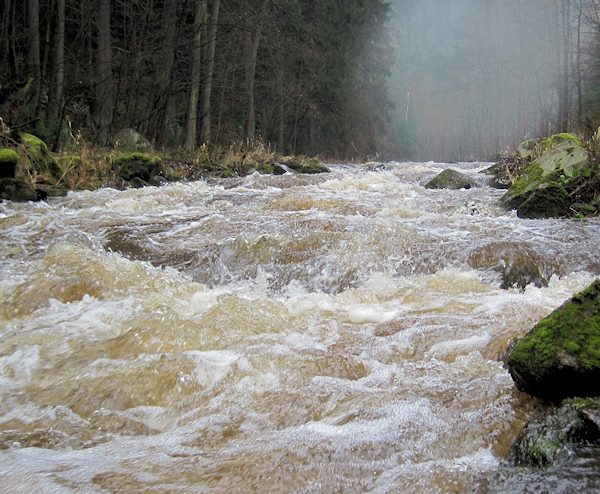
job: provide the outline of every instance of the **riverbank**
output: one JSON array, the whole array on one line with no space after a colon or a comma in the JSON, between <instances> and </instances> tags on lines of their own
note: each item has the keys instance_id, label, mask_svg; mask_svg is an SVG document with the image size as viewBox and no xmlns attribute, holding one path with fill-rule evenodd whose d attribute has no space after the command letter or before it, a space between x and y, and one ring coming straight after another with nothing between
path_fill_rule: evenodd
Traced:
<instances>
[{"instance_id":1,"label":"riverbank","mask_svg":"<svg viewBox=\"0 0 600 494\"><path fill-rule=\"evenodd\" d=\"M262 174L282 174L288 171L307 174L320 173L330 171L318 159L304 156L284 156L269 145L259 140L237 142L226 148L204 145L191 152L182 148L155 150L148 141L131 129L127 129L115 141L113 146L99 148L75 138L59 152L50 152L46 143L32 134L13 132L7 129L0 136L0 198L17 201L42 199L49 196L61 196L72 190L93 190L103 187L120 189L157 185L175 181L189 181L212 177L244 176L256 171Z\"/></svg>"}]
</instances>

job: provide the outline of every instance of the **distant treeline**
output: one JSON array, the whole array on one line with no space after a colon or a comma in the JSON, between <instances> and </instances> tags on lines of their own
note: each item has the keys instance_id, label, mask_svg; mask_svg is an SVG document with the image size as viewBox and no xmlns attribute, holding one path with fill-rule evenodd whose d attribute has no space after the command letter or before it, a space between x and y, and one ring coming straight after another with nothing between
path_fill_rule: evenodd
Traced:
<instances>
[{"instance_id":1,"label":"distant treeline","mask_svg":"<svg viewBox=\"0 0 600 494\"><path fill-rule=\"evenodd\" d=\"M391 6L381 0L256 0L252 1L186 0L3 0L0 13L0 115L7 126L33 132L56 148L73 136L81 136L92 144L105 145L122 128L135 128L158 146L195 148L203 144L226 146L235 141L261 139L285 153L329 156L345 159L375 155L379 149L394 147L389 132L389 106L385 86L391 63L390 42L386 26Z\"/></svg>"},{"instance_id":2,"label":"distant treeline","mask_svg":"<svg viewBox=\"0 0 600 494\"><path fill-rule=\"evenodd\" d=\"M575 132L585 139L600 127L600 0L394 0L391 29L396 46L397 60L390 83L392 100L396 102L395 123L405 154L416 159L492 159L497 152L513 149L526 138L544 137L560 132Z\"/></svg>"}]
</instances>

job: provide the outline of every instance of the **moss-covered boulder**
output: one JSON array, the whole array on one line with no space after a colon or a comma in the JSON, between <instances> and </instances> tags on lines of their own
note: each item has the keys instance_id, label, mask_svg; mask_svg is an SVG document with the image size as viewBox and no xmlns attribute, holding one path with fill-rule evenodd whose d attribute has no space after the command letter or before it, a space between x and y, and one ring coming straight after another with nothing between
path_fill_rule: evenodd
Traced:
<instances>
[{"instance_id":1,"label":"moss-covered boulder","mask_svg":"<svg viewBox=\"0 0 600 494\"><path fill-rule=\"evenodd\" d=\"M477 187L478 185L476 181L467 175L451 168L447 168L431 180L425 185L425 188L432 189L469 189L473 187Z\"/></svg>"},{"instance_id":2,"label":"moss-covered boulder","mask_svg":"<svg viewBox=\"0 0 600 494\"><path fill-rule=\"evenodd\" d=\"M534 154L537 146L540 140L538 139L529 139L519 144L517 148L517 156L521 159L527 159L531 158Z\"/></svg>"},{"instance_id":3,"label":"moss-covered boulder","mask_svg":"<svg viewBox=\"0 0 600 494\"><path fill-rule=\"evenodd\" d=\"M522 218L536 218L563 217L568 215L570 211L572 200L570 194L565 190L561 184L554 182L549 182L539 186L521 203L516 207L518 216Z\"/></svg>"},{"instance_id":4,"label":"moss-covered boulder","mask_svg":"<svg viewBox=\"0 0 600 494\"><path fill-rule=\"evenodd\" d=\"M518 388L531 395L556 402L569 397L578 397L600 396L600 278L582 292L576 295L541 321L506 352L503 359Z\"/></svg>"},{"instance_id":5,"label":"moss-covered boulder","mask_svg":"<svg viewBox=\"0 0 600 494\"><path fill-rule=\"evenodd\" d=\"M0 199L17 202L37 201L39 197L35 189L34 189L25 182L21 180L9 177L0 178Z\"/></svg>"},{"instance_id":6,"label":"moss-covered boulder","mask_svg":"<svg viewBox=\"0 0 600 494\"><path fill-rule=\"evenodd\" d=\"M45 142L39 138L31 134L21 133L20 136L23 149L26 159L28 159L35 173L38 182L53 183L60 177L61 171L57 162L49 152L48 148Z\"/></svg>"},{"instance_id":7,"label":"moss-covered boulder","mask_svg":"<svg viewBox=\"0 0 600 494\"><path fill-rule=\"evenodd\" d=\"M319 162L319 160L315 158L309 158L305 156L300 156L287 160L284 164L296 173L311 174L326 173L330 172L330 169Z\"/></svg>"},{"instance_id":8,"label":"moss-covered boulder","mask_svg":"<svg viewBox=\"0 0 600 494\"><path fill-rule=\"evenodd\" d=\"M561 406L550 410L528 423L519 434L512 446L507 456L507 460L515 466L540 467L546 467L575 460L579 456L589 456L591 447L594 451L594 455L598 456L600 452L600 398L577 398L564 401Z\"/></svg>"},{"instance_id":9,"label":"moss-covered boulder","mask_svg":"<svg viewBox=\"0 0 600 494\"><path fill-rule=\"evenodd\" d=\"M152 145L146 138L133 129L129 128L125 128L117 133L113 140L114 147L119 150L125 152L152 153Z\"/></svg>"},{"instance_id":10,"label":"moss-covered boulder","mask_svg":"<svg viewBox=\"0 0 600 494\"><path fill-rule=\"evenodd\" d=\"M129 153L131 154L120 153L115 159L113 163L113 168L116 172L117 176L126 181L131 181L135 178L138 178L147 183L153 175L163 175L162 165L162 161L160 157L143 153Z\"/></svg>"},{"instance_id":11,"label":"moss-covered boulder","mask_svg":"<svg viewBox=\"0 0 600 494\"><path fill-rule=\"evenodd\" d=\"M519 154L533 159L501 199L501 204L508 208L516 209L519 216L540 218L562 216L568 213L570 204L566 205L567 200L563 185L573 181L589 171L592 165L588 153L577 139L570 134L558 134L545 139L530 141L521 144ZM521 207L528 200L530 202Z\"/></svg>"},{"instance_id":12,"label":"moss-covered boulder","mask_svg":"<svg viewBox=\"0 0 600 494\"><path fill-rule=\"evenodd\" d=\"M486 169L479 172L490 176L488 184L491 187L501 189L508 189L511 185L511 177L509 174L509 170L504 160L498 162Z\"/></svg>"},{"instance_id":13,"label":"moss-covered boulder","mask_svg":"<svg viewBox=\"0 0 600 494\"><path fill-rule=\"evenodd\" d=\"M18 163L19 157L17 152L11 149L5 148L0 149L0 178L8 177L13 179L15 176L16 168Z\"/></svg>"}]
</instances>

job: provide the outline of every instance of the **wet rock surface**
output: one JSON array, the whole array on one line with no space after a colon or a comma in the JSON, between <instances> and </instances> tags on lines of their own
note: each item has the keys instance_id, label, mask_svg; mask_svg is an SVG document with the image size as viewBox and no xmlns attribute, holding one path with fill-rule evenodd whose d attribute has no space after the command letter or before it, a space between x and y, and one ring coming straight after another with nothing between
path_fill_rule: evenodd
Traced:
<instances>
[{"instance_id":1,"label":"wet rock surface","mask_svg":"<svg viewBox=\"0 0 600 494\"><path fill-rule=\"evenodd\" d=\"M425 188L432 189L468 189L479 186L476 181L467 175L458 171L448 168L447 168L435 177L425 185Z\"/></svg>"},{"instance_id":2,"label":"wet rock surface","mask_svg":"<svg viewBox=\"0 0 600 494\"><path fill-rule=\"evenodd\" d=\"M541 321L521 339L508 350L503 359L519 389L531 395L555 402L568 397L600 395L600 280L597 280L584 291L576 295Z\"/></svg>"}]
</instances>

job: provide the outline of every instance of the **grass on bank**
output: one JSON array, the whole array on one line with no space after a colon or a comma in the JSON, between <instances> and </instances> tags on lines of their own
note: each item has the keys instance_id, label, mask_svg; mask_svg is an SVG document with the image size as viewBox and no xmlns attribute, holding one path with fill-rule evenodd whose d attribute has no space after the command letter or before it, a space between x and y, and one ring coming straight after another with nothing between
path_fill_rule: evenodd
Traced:
<instances>
[{"instance_id":1,"label":"grass on bank","mask_svg":"<svg viewBox=\"0 0 600 494\"><path fill-rule=\"evenodd\" d=\"M68 190L91 190L103 187L124 188L128 183L118 175L118 161L133 154L118 147L103 147L93 146L79 135L71 134L67 143L57 152L49 152L45 143L24 139L30 135L11 131L0 118L0 148L9 148L17 151L19 155L16 176L34 188L43 188L50 193ZM182 148L155 150L146 155L161 161L161 174L167 181L182 180L196 180L208 177L220 177L243 176L256 171L260 173L276 173L281 164L288 164L297 171L312 173L320 167L320 162L316 159L303 156L293 157L284 156L272 146L259 139L236 142L227 147L220 147L204 144L192 152Z\"/></svg>"}]
</instances>

